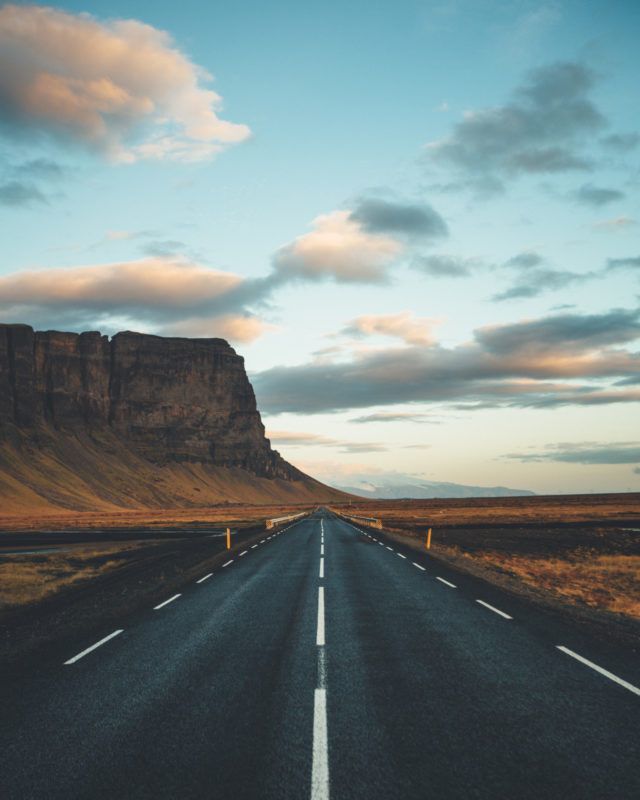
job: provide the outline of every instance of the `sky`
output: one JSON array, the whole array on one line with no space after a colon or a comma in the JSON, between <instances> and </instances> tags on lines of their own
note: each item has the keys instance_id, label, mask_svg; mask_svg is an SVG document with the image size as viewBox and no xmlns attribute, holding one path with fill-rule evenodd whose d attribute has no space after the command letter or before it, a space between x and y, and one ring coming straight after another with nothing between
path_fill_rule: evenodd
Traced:
<instances>
[{"instance_id":1,"label":"sky","mask_svg":"<svg viewBox=\"0 0 640 800\"><path fill-rule=\"evenodd\" d=\"M0 320L59 330L134 330L172 336L225 337L244 358L272 444L289 460L322 480L341 485L403 477L549 492L640 491L640 97L638 93L640 6L636 1L421 0L323 2L110 2L3 5L0 14Z\"/></svg>"}]
</instances>

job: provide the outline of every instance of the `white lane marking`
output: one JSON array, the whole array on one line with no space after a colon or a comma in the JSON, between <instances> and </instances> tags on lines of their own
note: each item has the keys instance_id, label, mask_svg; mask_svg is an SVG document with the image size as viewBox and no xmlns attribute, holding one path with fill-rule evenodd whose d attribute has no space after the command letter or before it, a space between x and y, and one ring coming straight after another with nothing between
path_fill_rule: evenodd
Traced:
<instances>
[{"instance_id":1,"label":"white lane marking","mask_svg":"<svg viewBox=\"0 0 640 800\"><path fill-rule=\"evenodd\" d=\"M239 555L239 557L241 557L248 553L248 551L246 550L242 552Z\"/></svg>"},{"instance_id":2,"label":"white lane marking","mask_svg":"<svg viewBox=\"0 0 640 800\"><path fill-rule=\"evenodd\" d=\"M325 646L325 619L324 596L324 587L319 587L318 600L318 609L317 632L316 644L319 646Z\"/></svg>"},{"instance_id":3,"label":"white lane marking","mask_svg":"<svg viewBox=\"0 0 640 800\"><path fill-rule=\"evenodd\" d=\"M400 553L396 553L398 556L404 559L408 558L404 555Z\"/></svg>"},{"instance_id":4,"label":"white lane marking","mask_svg":"<svg viewBox=\"0 0 640 800\"><path fill-rule=\"evenodd\" d=\"M326 689L327 685L326 652L326 647L319 647L317 650L318 659L317 660L317 688Z\"/></svg>"},{"instance_id":5,"label":"white lane marking","mask_svg":"<svg viewBox=\"0 0 640 800\"><path fill-rule=\"evenodd\" d=\"M324 579L324 559L322 556L320 559L319 573L319 577L320 579Z\"/></svg>"},{"instance_id":6,"label":"white lane marking","mask_svg":"<svg viewBox=\"0 0 640 800\"><path fill-rule=\"evenodd\" d=\"M264 539L260 540L260 543L263 543L267 540L263 538Z\"/></svg>"},{"instance_id":7,"label":"white lane marking","mask_svg":"<svg viewBox=\"0 0 640 800\"><path fill-rule=\"evenodd\" d=\"M320 554L323 555L324 555L324 544L321 544Z\"/></svg>"},{"instance_id":8,"label":"white lane marking","mask_svg":"<svg viewBox=\"0 0 640 800\"><path fill-rule=\"evenodd\" d=\"M640 696L640 689L632 684L620 678L614 674L590 661L564 646L555 646L561 651L582 663L616 683L637 695Z\"/></svg>"},{"instance_id":9,"label":"white lane marking","mask_svg":"<svg viewBox=\"0 0 640 800\"><path fill-rule=\"evenodd\" d=\"M378 543L379 545L384 547L384 544L383 543L378 541Z\"/></svg>"},{"instance_id":10,"label":"white lane marking","mask_svg":"<svg viewBox=\"0 0 640 800\"><path fill-rule=\"evenodd\" d=\"M179 598L182 594L178 593L167 600L156 606L153 610L158 610Z\"/></svg>"},{"instance_id":11,"label":"white lane marking","mask_svg":"<svg viewBox=\"0 0 640 800\"><path fill-rule=\"evenodd\" d=\"M88 654L115 637L122 633L124 629L118 629L71 658L63 663L69 665L73 664Z\"/></svg>"},{"instance_id":12,"label":"white lane marking","mask_svg":"<svg viewBox=\"0 0 640 800\"><path fill-rule=\"evenodd\" d=\"M387 549L393 552L395 552L392 550L394 549L389 546L385 546L386 548Z\"/></svg>"},{"instance_id":13,"label":"white lane marking","mask_svg":"<svg viewBox=\"0 0 640 800\"><path fill-rule=\"evenodd\" d=\"M513 617L500 610L493 606L481 600L477 599L476 598L476 602L482 605L493 612L501 616L506 619L512 620Z\"/></svg>"},{"instance_id":14,"label":"white lane marking","mask_svg":"<svg viewBox=\"0 0 640 800\"><path fill-rule=\"evenodd\" d=\"M251 546L251 549L254 549L258 547L258 544L255 544Z\"/></svg>"},{"instance_id":15,"label":"white lane marking","mask_svg":"<svg viewBox=\"0 0 640 800\"><path fill-rule=\"evenodd\" d=\"M208 579L213 575L213 573L209 573L195 582L199 584L202 583Z\"/></svg>"},{"instance_id":16,"label":"white lane marking","mask_svg":"<svg viewBox=\"0 0 640 800\"><path fill-rule=\"evenodd\" d=\"M419 569L423 571L426 571L426 568L415 562L412 562L413 565Z\"/></svg>"},{"instance_id":17,"label":"white lane marking","mask_svg":"<svg viewBox=\"0 0 640 800\"><path fill-rule=\"evenodd\" d=\"M223 567L223 568L228 566L233 563L233 559L228 560L226 563L222 565Z\"/></svg>"},{"instance_id":18,"label":"white lane marking","mask_svg":"<svg viewBox=\"0 0 640 800\"><path fill-rule=\"evenodd\" d=\"M329 772L328 749L326 694L326 689L316 688L314 694L313 750L311 784L311 800L329 800Z\"/></svg>"},{"instance_id":19,"label":"white lane marking","mask_svg":"<svg viewBox=\"0 0 640 800\"><path fill-rule=\"evenodd\" d=\"M437 580L448 586L452 588L458 588L454 584L440 577L436 577Z\"/></svg>"}]
</instances>

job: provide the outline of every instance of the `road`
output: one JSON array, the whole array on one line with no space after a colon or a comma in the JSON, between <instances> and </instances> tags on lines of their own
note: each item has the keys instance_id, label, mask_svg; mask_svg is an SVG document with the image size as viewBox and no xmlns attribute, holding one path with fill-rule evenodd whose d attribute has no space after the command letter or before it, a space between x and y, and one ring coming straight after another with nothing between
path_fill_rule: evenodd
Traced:
<instances>
[{"instance_id":1,"label":"road","mask_svg":"<svg viewBox=\"0 0 640 800\"><path fill-rule=\"evenodd\" d=\"M55 650L3 685L0 730L0 796L6 800L93 798L310 798L314 800L464 798L640 798L640 671L630 658L611 658L570 631L540 623L534 612L477 583L464 583L425 557L398 550L324 511L267 538L153 606L65 652Z\"/></svg>"}]
</instances>

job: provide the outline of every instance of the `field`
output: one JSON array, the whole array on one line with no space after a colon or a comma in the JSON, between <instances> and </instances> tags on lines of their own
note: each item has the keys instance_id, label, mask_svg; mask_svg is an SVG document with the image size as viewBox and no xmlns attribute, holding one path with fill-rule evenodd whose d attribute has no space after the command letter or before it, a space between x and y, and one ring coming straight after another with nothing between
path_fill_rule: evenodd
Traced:
<instances>
[{"instance_id":1,"label":"field","mask_svg":"<svg viewBox=\"0 0 640 800\"><path fill-rule=\"evenodd\" d=\"M635 494L418 501L358 502L335 507L343 513L382 519L385 530L418 548L425 548L427 528L432 527L432 554L462 569L485 577L518 593L526 594L551 603L555 601L640 620L640 494Z\"/></svg>"}]
</instances>

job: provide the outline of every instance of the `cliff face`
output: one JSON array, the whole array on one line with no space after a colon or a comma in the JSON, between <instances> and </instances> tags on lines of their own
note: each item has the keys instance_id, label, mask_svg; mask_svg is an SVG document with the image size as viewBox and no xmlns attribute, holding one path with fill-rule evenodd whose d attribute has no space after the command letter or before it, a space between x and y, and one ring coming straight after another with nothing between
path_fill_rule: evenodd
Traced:
<instances>
[{"instance_id":1,"label":"cliff face","mask_svg":"<svg viewBox=\"0 0 640 800\"><path fill-rule=\"evenodd\" d=\"M97 332L80 333L36 332L27 325L0 325L0 442L32 452L84 440L88 452L98 445L112 454L123 447L142 463L164 467L178 464L244 470L259 478L288 481L311 481L270 448L242 358L222 339L165 338L128 332L116 334L111 340Z\"/></svg>"}]
</instances>

